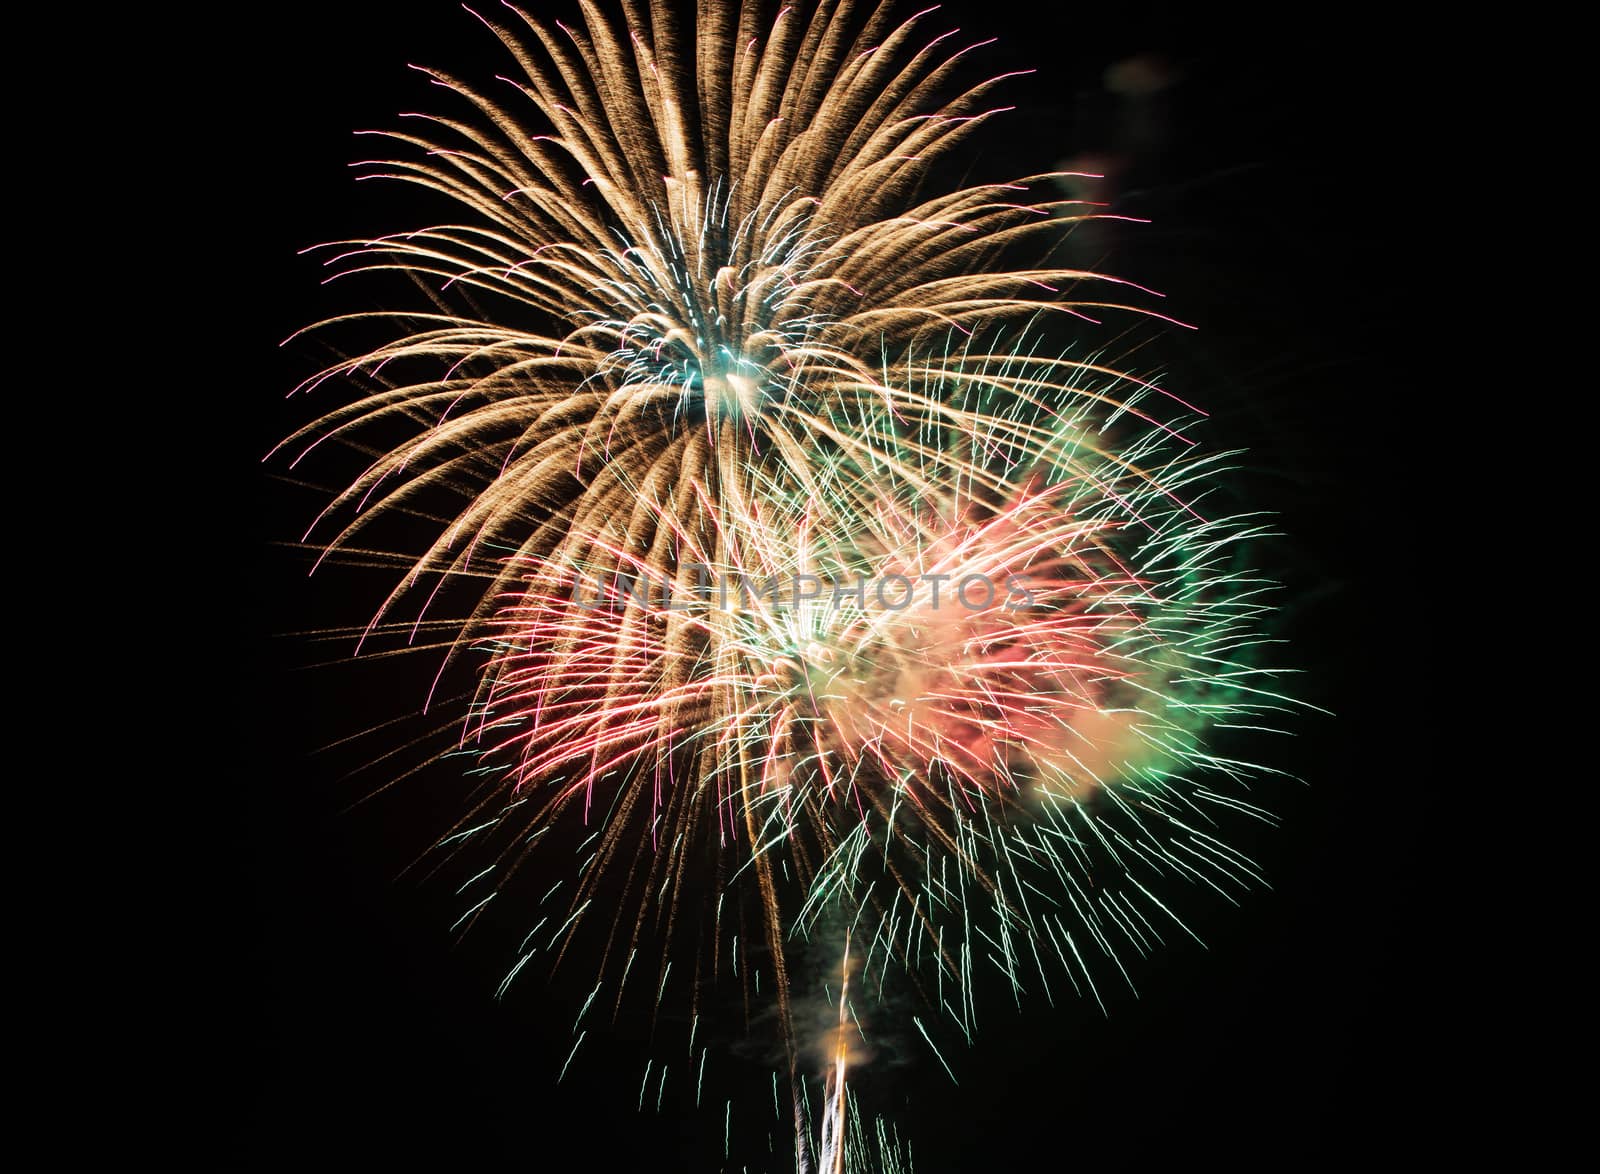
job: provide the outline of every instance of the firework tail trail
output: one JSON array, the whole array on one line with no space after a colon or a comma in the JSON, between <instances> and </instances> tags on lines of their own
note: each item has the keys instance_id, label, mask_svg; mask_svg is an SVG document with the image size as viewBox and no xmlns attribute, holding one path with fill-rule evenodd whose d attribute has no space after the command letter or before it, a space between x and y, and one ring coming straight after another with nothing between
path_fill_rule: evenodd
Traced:
<instances>
[{"instance_id":1,"label":"firework tail trail","mask_svg":"<svg viewBox=\"0 0 1600 1174\"><path fill-rule=\"evenodd\" d=\"M850 955L850 935L846 931L840 973L837 1031L829 1059L826 1075L820 1155L820 1168L827 1174L843 1174L847 1139L847 1111L846 1074L849 1057L848 1030Z\"/></svg>"}]
</instances>

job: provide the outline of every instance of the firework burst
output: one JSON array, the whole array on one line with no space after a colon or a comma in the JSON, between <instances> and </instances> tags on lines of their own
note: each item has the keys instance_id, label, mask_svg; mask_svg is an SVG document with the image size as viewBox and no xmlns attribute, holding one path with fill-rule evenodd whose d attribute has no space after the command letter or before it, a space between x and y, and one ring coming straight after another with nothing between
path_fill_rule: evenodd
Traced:
<instances>
[{"instance_id":1,"label":"firework burst","mask_svg":"<svg viewBox=\"0 0 1600 1174\"><path fill-rule=\"evenodd\" d=\"M691 1053L709 991L723 981L776 1005L791 1086L800 1165L839 1170L870 1152L897 1166L900 1143L881 1131L873 1144L848 1112L855 987L880 994L896 974L970 1040L983 970L1018 994L1062 974L1082 993L1181 924L1157 890L1178 879L1226 890L1254 878L1255 866L1213 834L1217 814L1266 815L1239 791L1258 770L1213 755L1205 736L1217 724L1268 722L1287 706L1252 664L1265 604L1237 558L1254 520L1210 516L1204 487L1227 457L1199 454L1184 433L1194 409L1086 351L1044 351L1053 323L1131 310L1114 278L1005 260L1043 251L1090 210L1035 195L1049 176L920 197L934 164L985 125L994 79L944 98L965 53L878 8L825 4L761 20L757 8L710 0L681 28L667 5L627 3L623 29L586 4L583 29L487 23L519 67L494 94L430 72L469 112L384 136L405 150L363 172L419 185L456 202L462 222L331 247L336 274L400 272L429 292L431 309L352 314L320 329L381 329L392 339L309 378L303 390L354 380L364 391L286 441L300 460L330 441L366 453L366 466L316 520L322 556L397 567L401 573L362 637L396 634L447 663L480 652L455 751L473 757L480 790L444 843L485 853L480 910L545 843L580 841L579 868L546 890L501 992L540 954L561 959L604 904L595 993L640 982L658 1004L688 987ZM379 521L400 515L426 527L422 549L392 555L363 545ZM832 941L839 963L816 981L790 973L794 941ZM819 995L836 1021L817 1042L803 1038L797 1000ZM802 1055L819 1047L823 1109L810 1112ZM459 615L426 618L448 585L466 586ZM654 966L638 964L646 940L662 944Z\"/></svg>"},{"instance_id":2,"label":"firework burst","mask_svg":"<svg viewBox=\"0 0 1600 1174\"><path fill-rule=\"evenodd\" d=\"M1030 959L1087 941L1111 955L1099 916L1087 916L1056 945L1024 911L991 874L1026 839L1059 822L1023 856L1046 870L1051 892L1072 872L1087 886L1093 845L1122 841L1135 863L1170 859L1165 836L1210 821L1207 804L1242 809L1238 799L1176 782L1249 773L1206 754L1201 733L1219 719L1269 718L1287 703L1253 683L1250 655L1262 606L1231 565L1247 521L1200 522L1178 489L1214 471L1214 461L1181 458L1157 475L1125 469L1083 473L1078 459L1025 483L1010 502L938 509L886 498L867 514L834 514L829 498L784 504L733 521L754 561L710 568L685 598L641 561L631 573L575 587L568 568L528 567L530 587L497 610L484 696L470 739L488 758L504 763L507 787L542 801L514 808L518 838L572 809L600 836L588 867L601 876L623 861L637 871L638 921L673 920L676 894L703 839L730 853L732 872L767 859L803 898L790 932L839 898L893 920L893 909L922 907L901 943L886 922L863 934L866 958L910 960L928 950L947 979L971 979L927 930L929 858L947 851ZM866 878L905 850L913 857L885 870L886 889L864 897ZM1002 970L1016 984L1021 957L1006 950ZM974 904L962 902L959 925L970 933ZM979 834L997 839L981 851L962 842ZM1073 965L1092 988L1083 957Z\"/></svg>"},{"instance_id":3,"label":"firework burst","mask_svg":"<svg viewBox=\"0 0 1600 1174\"><path fill-rule=\"evenodd\" d=\"M372 520L439 490L460 500L389 601L429 581L497 565L504 551L590 564L611 554L586 544L597 518L620 518L631 549L670 575L678 532L706 529L705 501L735 501L755 477L785 493L810 494L822 451L860 467L864 505L886 471L928 484L960 473L918 468L899 440L932 424L964 429L971 421L905 390L917 373L902 357L989 324L1042 314L1088 315L1131 307L1074 290L1127 284L1074 269L992 267L1002 250L1053 236L1090 208L1046 197L1052 176L972 187L919 203L913 194L935 164L998 112L984 103L998 77L943 101L937 97L963 54L940 37L909 53L919 17L894 26L886 3L858 22L847 5L784 10L763 28L755 6L702 4L692 30L679 30L668 5L629 5L626 34L585 5L586 29L550 31L516 12L524 32L490 23L521 69L496 99L441 73L428 75L470 106L472 121L417 115L418 132L382 135L415 154L366 165L364 176L417 184L456 201L466 222L330 246L338 274L400 271L437 292L432 312L381 311L338 318L321 329L378 321L396 332L395 340L317 373L306 390L343 376L378 382L377 390L319 419L285 443L297 451L398 426L412 438L386 447L326 511L328 551L350 547ZM482 595L484 616L506 581L493 577Z\"/></svg>"}]
</instances>

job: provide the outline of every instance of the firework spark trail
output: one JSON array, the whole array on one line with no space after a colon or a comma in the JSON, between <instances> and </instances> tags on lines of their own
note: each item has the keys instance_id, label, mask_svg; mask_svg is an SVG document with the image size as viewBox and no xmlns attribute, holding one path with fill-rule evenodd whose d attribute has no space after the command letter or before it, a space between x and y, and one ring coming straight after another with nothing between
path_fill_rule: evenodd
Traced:
<instances>
[{"instance_id":1,"label":"firework spark trail","mask_svg":"<svg viewBox=\"0 0 1600 1174\"><path fill-rule=\"evenodd\" d=\"M1148 292L1099 274L1000 262L1013 252L1041 254L1090 209L1032 195L1050 176L920 196L933 165L987 124L995 78L942 99L965 64L947 34L918 42L926 11L896 24L887 5L786 8L764 24L756 7L706 0L682 28L667 4L628 0L625 32L585 3L583 28L547 29L516 10L491 28L519 68L497 94L424 70L469 111L383 135L400 155L365 165L362 177L400 179L455 203L463 222L330 247L334 275L401 273L429 290L431 309L348 314L323 328L390 331L393 340L318 372L302 390L353 380L365 391L285 441L298 463L345 445L366 463L315 522L322 556L399 574L360 637L358 649L438 657L437 685L469 649L482 652L453 752L471 757L478 793L442 844L487 853L462 921L468 926L560 826L578 830L579 868L544 891L501 994L538 954L565 959L601 904L617 913L596 949L597 981L573 1032L609 980L617 1008L650 940L665 943L648 987L659 1007L690 951L691 1044L719 980L776 1002L793 1098L798 1160L809 1158L790 945L851 910L817 1157L837 1174L873 1151L898 1167L899 1142L850 1118L845 1027L851 965L871 992L899 973L970 1042L981 970L996 970L1014 997L1058 974L1098 1001L1097 971L1158 946L1163 922L1189 930L1157 892L1177 881L1228 893L1260 877L1215 831L1222 815L1266 816L1239 792L1264 771L1208 751L1208 729L1272 723L1289 704L1254 663L1268 606L1237 554L1263 523L1212 511L1206 489L1229 458L1199 451L1185 432L1197 411L1090 350L1049 347L1052 323L1091 321ZM720 583L817 582L820 598L786 607L741 588L733 606L700 593L705 573ZM867 579L946 583L950 596L895 606L846 589ZM387 550L371 533L392 517L426 530L422 550ZM991 592L976 608L960 592L972 582Z\"/></svg>"}]
</instances>

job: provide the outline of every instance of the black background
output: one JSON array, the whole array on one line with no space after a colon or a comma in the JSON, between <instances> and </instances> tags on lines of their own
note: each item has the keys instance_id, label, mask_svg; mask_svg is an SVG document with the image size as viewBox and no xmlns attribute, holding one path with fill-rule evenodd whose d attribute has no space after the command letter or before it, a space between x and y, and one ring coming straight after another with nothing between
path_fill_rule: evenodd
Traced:
<instances>
[{"instance_id":1,"label":"black background","mask_svg":"<svg viewBox=\"0 0 1600 1174\"><path fill-rule=\"evenodd\" d=\"M1140 356L1167 365L1171 385L1212 412L1208 443L1251 450L1231 493L1278 514L1283 537L1262 549L1264 568L1285 583L1284 661L1304 671L1297 692L1336 715L1304 714L1293 738L1247 748L1305 781L1281 784L1268 798L1284 826L1252 845L1273 887L1198 913L1207 950L1184 942L1133 969L1141 997L1111 994L1106 1017L1089 1002L992 1004L974 1052L953 1057L957 1087L930 1061L884 1067L921 1171L1139 1167L1207 1155L1248 1167L1394 1152L1414 1141L1414 1100L1438 1067L1407 940L1423 915L1412 885L1414 764L1384 738L1394 718L1374 679L1385 657L1374 634L1370 562L1396 543L1373 476L1391 459L1373 434L1374 403L1400 414L1409 395L1396 356L1409 260L1393 221L1408 192L1397 161L1417 127L1417 60L1376 13L1342 10L1341 19L1196 6L1125 6L1088 11L996 0L945 5L927 27L997 38L966 77L1035 66L1000 93L1016 107L963 156L975 179L1040 172L1087 153L1128 159L1116 209L1154 222L1119 232L1104 267L1165 291L1171 313L1201 328L1157 337ZM415 683L386 669L304 670L319 654L290 633L367 617L371 583L307 578L295 542L321 502L261 457L321 405L283 397L323 356L312 347L278 345L292 330L350 305L297 250L323 240L414 226L424 214L391 185L352 183L348 164L371 150L351 130L392 126L400 110L441 108L445 96L405 65L416 61L485 80L508 68L502 49L468 13L443 4L277 4L233 43L226 71L194 97L190 116L218 162L216 192L247 232L218 231L242 274L225 310L234 336L227 406L212 446L244 496L222 535L247 587L227 607L247 615L255 651L218 727L237 752L220 757L211 824L227 858L209 892L205 1083L222 1166L264 1167L313 1157L399 1167L714 1170L722 1153L720 1098L701 1111L636 1112L643 1046L628 1033L588 1043L559 1087L574 1010L567 987L525 981L504 1003L491 998L514 943L453 935L454 886L397 876L451 815L449 791L417 784L351 808L375 780L344 778L352 758L313 753L330 739L397 713L395 692ZM1175 79L1154 114L1158 137L1130 141L1126 111L1101 83L1106 67L1141 53L1163 57ZM571 20L564 3L533 11Z\"/></svg>"}]
</instances>

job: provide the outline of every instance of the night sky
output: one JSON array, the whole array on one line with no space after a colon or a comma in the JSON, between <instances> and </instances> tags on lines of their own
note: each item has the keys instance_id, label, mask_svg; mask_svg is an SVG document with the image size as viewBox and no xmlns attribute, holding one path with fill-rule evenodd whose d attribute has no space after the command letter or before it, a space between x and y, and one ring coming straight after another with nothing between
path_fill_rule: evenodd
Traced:
<instances>
[{"instance_id":1,"label":"night sky","mask_svg":"<svg viewBox=\"0 0 1600 1174\"><path fill-rule=\"evenodd\" d=\"M1138 356L1214 417L1200 434L1210 446L1250 450L1224 492L1277 515L1282 535L1257 551L1263 569L1283 583L1282 662L1304 670L1292 689L1337 716L1300 715L1293 736L1236 747L1302 778L1261 793L1284 824L1249 844L1273 888L1193 908L1206 949L1182 940L1132 969L1141 996L1109 990L1104 1017L1092 1002L990 1001L975 1049L952 1056L958 1087L926 1056L863 1070L910 1139L922 1174L1008 1169L1135 1169L1204 1155L1251 1168L1359 1155L1410 1114L1410 1092L1431 1062L1402 941L1414 914L1402 761L1378 750L1391 703L1375 689L1368 529L1377 515L1371 404L1404 395L1391 372L1400 307L1390 208L1412 60L1364 20L1325 26L1216 13L1210 6L1049 6L997 0L948 4L927 27L1000 38L966 77L1036 66L1000 93L1018 108L961 155L960 178L1009 178L1092 158L1114 165L1114 210L1154 221L1106 234L1083 261L1164 291L1167 311L1201 329L1150 336ZM425 666L304 667L333 653L289 634L368 618L382 577L307 576L296 542L324 499L279 479L284 463L260 461L274 443L341 395L283 402L285 393L327 356L313 345L278 346L293 329L350 306L360 290L323 290L319 266L296 252L319 241L423 225L431 214L400 186L352 182L348 164L372 151L350 131L395 125L397 112L445 104L409 61L486 81L511 66L495 39L454 3L276 5L260 13L226 78L229 120L250 156L226 181L252 229L230 242L249 278L229 308L239 362L219 449L246 497L226 536L239 547L254 652L228 726L245 749L217 790L229 843L215 888L214 944L228 978L209 997L220 1168L264 1168L316 1159L395 1167L568 1169L546 1157L555 1134L598 1170L718 1170L722 1149L721 1092L702 1111L636 1111L648 1024L621 1022L613 1039L590 1038L559 1087L582 977L526 980L501 1004L491 997L516 945L494 930L461 938L449 928L461 910L448 879L401 873L456 813L438 773L359 805L381 777L345 777L362 756L316 748L361 727L404 714L427 687ZM760 1119L769 1088L737 1096L734 1114ZM558 2L533 11L569 20L576 6Z\"/></svg>"}]
</instances>

